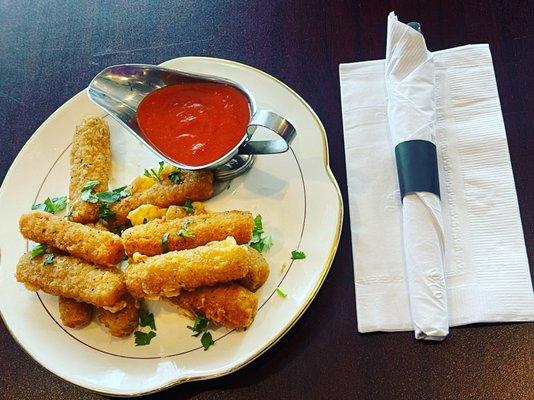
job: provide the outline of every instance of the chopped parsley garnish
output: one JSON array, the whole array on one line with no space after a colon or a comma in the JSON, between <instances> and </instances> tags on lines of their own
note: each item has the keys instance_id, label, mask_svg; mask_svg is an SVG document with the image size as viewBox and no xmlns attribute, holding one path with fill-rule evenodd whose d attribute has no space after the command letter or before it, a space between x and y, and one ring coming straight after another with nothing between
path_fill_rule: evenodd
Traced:
<instances>
[{"instance_id":1,"label":"chopped parsley garnish","mask_svg":"<svg viewBox=\"0 0 534 400\"><path fill-rule=\"evenodd\" d=\"M31 253L31 257L32 259L38 256L46 253L47 249L47 245L45 244L38 244L32 249Z\"/></svg>"},{"instance_id":2,"label":"chopped parsley garnish","mask_svg":"<svg viewBox=\"0 0 534 400\"><path fill-rule=\"evenodd\" d=\"M282 297L285 298L287 297L287 293L282 290L281 288L277 288L276 291L277 294Z\"/></svg>"},{"instance_id":3,"label":"chopped parsley garnish","mask_svg":"<svg viewBox=\"0 0 534 400\"><path fill-rule=\"evenodd\" d=\"M295 250L291 252L291 259L295 260L304 259L306 258L306 256L304 252Z\"/></svg>"},{"instance_id":4,"label":"chopped parsley garnish","mask_svg":"<svg viewBox=\"0 0 534 400\"><path fill-rule=\"evenodd\" d=\"M208 350L209 347L215 343L213 340L211 333L207 331L207 327L209 322L207 318L203 317L204 316L197 315L195 320L193 326L187 326L187 328L193 331L192 336L198 337L202 333L201 339L201 343L204 348L204 350Z\"/></svg>"},{"instance_id":5,"label":"chopped parsley garnish","mask_svg":"<svg viewBox=\"0 0 534 400\"><path fill-rule=\"evenodd\" d=\"M195 236L189 230L182 228L177 232L177 236L179 236L185 238L189 238Z\"/></svg>"},{"instance_id":6,"label":"chopped parsley garnish","mask_svg":"<svg viewBox=\"0 0 534 400\"><path fill-rule=\"evenodd\" d=\"M151 331L147 333L139 331L135 331L137 332L134 332L135 340L135 345L138 346L142 346L150 344L151 340L156 336L156 332L152 331Z\"/></svg>"},{"instance_id":7,"label":"chopped parsley garnish","mask_svg":"<svg viewBox=\"0 0 534 400\"><path fill-rule=\"evenodd\" d=\"M114 203L123 198L127 197L131 195L131 188L128 186L124 186L110 191L94 193L100 203L110 204Z\"/></svg>"},{"instance_id":8,"label":"chopped parsley garnish","mask_svg":"<svg viewBox=\"0 0 534 400\"><path fill-rule=\"evenodd\" d=\"M204 332L201 338L201 343L204 348L204 351L208 350L210 346L215 344L215 342L213 340L211 333L206 331L207 332Z\"/></svg>"},{"instance_id":9,"label":"chopped parsley garnish","mask_svg":"<svg viewBox=\"0 0 534 400\"><path fill-rule=\"evenodd\" d=\"M190 222L191 221L185 221L183 222L182 227L176 234L178 236L185 238L193 237L194 236L192 232L187 229L188 226Z\"/></svg>"},{"instance_id":10,"label":"chopped parsley garnish","mask_svg":"<svg viewBox=\"0 0 534 400\"><path fill-rule=\"evenodd\" d=\"M145 169L144 172L144 176L155 180L158 182L162 182L162 178L161 175L163 171L164 167L164 162L162 161L160 162L159 163L159 167L157 171L154 169Z\"/></svg>"},{"instance_id":11,"label":"chopped parsley garnish","mask_svg":"<svg viewBox=\"0 0 534 400\"><path fill-rule=\"evenodd\" d=\"M132 226L129 220L128 222L119 226L112 230L112 232L120 236L121 236L124 231Z\"/></svg>"},{"instance_id":12,"label":"chopped parsley garnish","mask_svg":"<svg viewBox=\"0 0 534 400\"><path fill-rule=\"evenodd\" d=\"M193 326L187 326L187 328L193 331L192 337L193 336L197 337L204 331L205 331L207 327L208 321L205 317L197 315L197 316L194 322Z\"/></svg>"},{"instance_id":13,"label":"chopped parsley garnish","mask_svg":"<svg viewBox=\"0 0 534 400\"><path fill-rule=\"evenodd\" d=\"M81 196L80 196L82 200L87 202L94 203L98 202L98 199L95 194L92 193L94 189L100 182L99 180L88 180L84 185L81 190Z\"/></svg>"},{"instance_id":14,"label":"chopped parsley garnish","mask_svg":"<svg viewBox=\"0 0 534 400\"><path fill-rule=\"evenodd\" d=\"M67 205L67 196L62 196L58 197L51 197L53 198L48 197L43 203L34 204L31 209L34 210L39 210L47 212L54 214L65 209Z\"/></svg>"},{"instance_id":15,"label":"chopped parsley garnish","mask_svg":"<svg viewBox=\"0 0 534 400\"><path fill-rule=\"evenodd\" d=\"M43 262L44 266L49 265L53 263L53 260L55 256L54 254L49 254L44 258Z\"/></svg>"},{"instance_id":16,"label":"chopped parsley garnish","mask_svg":"<svg viewBox=\"0 0 534 400\"><path fill-rule=\"evenodd\" d=\"M175 168L171 173L169 173L168 177L170 181L176 184L179 184L183 182L183 180L181 176L181 171L179 168Z\"/></svg>"},{"instance_id":17,"label":"chopped parsley garnish","mask_svg":"<svg viewBox=\"0 0 534 400\"><path fill-rule=\"evenodd\" d=\"M141 327L146 327L146 326L150 327L153 331L157 330L155 324L154 316L152 313L148 313L146 310L142 309L140 313L140 321L139 323Z\"/></svg>"},{"instance_id":18,"label":"chopped parsley garnish","mask_svg":"<svg viewBox=\"0 0 534 400\"><path fill-rule=\"evenodd\" d=\"M109 191L93 193L94 189L100 182L99 180L88 180L82 188L80 197L84 201L91 203L111 204L116 202L121 199L131 195L131 189L129 186L125 186Z\"/></svg>"},{"instance_id":19,"label":"chopped parsley garnish","mask_svg":"<svg viewBox=\"0 0 534 400\"><path fill-rule=\"evenodd\" d=\"M169 237L169 233L167 231L162 237L161 243L163 251L164 252L168 252L169 250L169 245L168 241Z\"/></svg>"},{"instance_id":20,"label":"chopped parsley garnish","mask_svg":"<svg viewBox=\"0 0 534 400\"><path fill-rule=\"evenodd\" d=\"M153 313L149 313L145 310L141 309L139 316L139 325L142 327L150 327L152 331L146 332L138 331L134 332L135 340L135 346L142 346L150 344L151 340L156 336L156 327Z\"/></svg>"},{"instance_id":21,"label":"chopped parsley garnish","mask_svg":"<svg viewBox=\"0 0 534 400\"><path fill-rule=\"evenodd\" d=\"M192 214L196 211L195 210L192 204L191 200L186 200L183 205L182 207L187 214Z\"/></svg>"},{"instance_id":22,"label":"chopped parsley garnish","mask_svg":"<svg viewBox=\"0 0 534 400\"><path fill-rule=\"evenodd\" d=\"M272 245L272 239L270 235L264 235L262 219L261 215L258 214L254 219L254 226L252 234L252 239L250 243L250 246L260 252L267 251Z\"/></svg>"},{"instance_id":23,"label":"chopped parsley garnish","mask_svg":"<svg viewBox=\"0 0 534 400\"><path fill-rule=\"evenodd\" d=\"M70 206L67 208L67 212L65 216L66 218L70 218L72 215L74 210L72 206Z\"/></svg>"},{"instance_id":24,"label":"chopped parsley garnish","mask_svg":"<svg viewBox=\"0 0 534 400\"><path fill-rule=\"evenodd\" d=\"M105 204L100 204L99 207L99 218L104 220L108 221L116 217L116 213L109 209L107 205Z\"/></svg>"}]
</instances>

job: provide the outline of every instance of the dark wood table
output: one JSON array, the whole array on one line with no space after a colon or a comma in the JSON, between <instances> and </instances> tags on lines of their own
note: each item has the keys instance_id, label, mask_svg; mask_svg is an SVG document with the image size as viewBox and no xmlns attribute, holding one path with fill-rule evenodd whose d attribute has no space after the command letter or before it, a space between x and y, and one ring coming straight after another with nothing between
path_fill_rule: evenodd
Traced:
<instances>
[{"instance_id":1,"label":"dark wood table","mask_svg":"<svg viewBox=\"0 0 534 400\"><path fill-rule=\"evenodd\" d=\"M489 43L491 47L518 194L529 259L534 260L534 186L532 176L534 97L534 1L474 1L460 0L426 1L335 0L249 1L77 1L0 1L0 180L4 177L16 155L33 132L55 109L86 86L95 74L108 65L131 62L155 64L178 56L201 55L231 59L255 66L281 79L303 96L321 117L329 137L331 165L348 205L337 64L384 57L387 13L394 9L403 21L420 20L431 51L472 43ZM456 328L444 343L433 345L414 341L412 333L357 334L350 231L347 211L339 249L325 284L305 315L283 339L257 361L232 375L215 380L182 385L159 395L177 398L285 399L290 398L385 398L534 399L534 324L487 325ZM92 399L101 397L65 382L41 367L22 351L0 323L0 399Z\"/></svg>"}]
</instances>

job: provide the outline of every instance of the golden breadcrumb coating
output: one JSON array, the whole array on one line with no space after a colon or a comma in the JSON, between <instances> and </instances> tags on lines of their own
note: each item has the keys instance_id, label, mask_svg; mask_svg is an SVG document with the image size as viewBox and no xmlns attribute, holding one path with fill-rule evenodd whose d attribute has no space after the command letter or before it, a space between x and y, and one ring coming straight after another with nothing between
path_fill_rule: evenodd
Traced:
<instances>
[{"instance_id":1,"label":"golden breadcrumb coating","mask_svg":"<svg viewBox=\"0 0 534 400\"><path fill-rule=\"evenodd\" d=\"M134 299L131 295L127 294L123 298L126 302L126 307L115 313L113 313L102 308L97 308L97 314L99 321L107 327L111 335L117 337L124 337L128 336L137 328L139 320L139 311L140 305L138 301Z\"/></svg>"},{"instance_id":2,"label":"golden breadcrumb coating","mask_svg":"<svg viewBox=\"0 0 534 400\"><path fill-rule=\"evenodd\" d=\"M61 296L59 298L59 308L60 318L63 324L64 325L71 328L81 328L89 324L92 319L93 309L92 305Z\"/></svg>"},{"instance_id":3,"label":"golden breadcrumb coating","mask_svg":"<svg viewBox=\"0 0 534 400\"><path fill-rule=\"evenodd\" d=\"M210 171L180 171L182 183L174 183L169 180L168 175L162 174L162 181L154 183L146 189L138 192L134 192L130 195L109 206L110 210L115 213L115 217L110 223L113 228L124 224L128 221L127 218L129 212L144 204L150 204L164 208L174 205L182 205L186 200L197 201L203 201L213 197L213 173Z\"/></svg>"},{"instance_id":4,"label":"golden breadcrumb coating","mask_svg":"<svg viewBox=\"0 0 534 400\"><path fill-rule=\"evenodd\" d=\"M250 254L245 245L238 245L231 237L226 240L188 250L174 251L164 254L151 257L141 256L135 253L125 271L125 280L129 291L137 298L153 298L177 296L181 290L193 290L201 286L210 286L217 283L230 281L242 278L248 273L251 262Z\"/></svg>"},{"instance_id":5,"label":"golden breadcrumb coating","mask_svg":"<svg viewBox=\"0 0 534 400\"><path fill-rule=\"evenodd\" d=\"M248 243L251 239L254 222L251 212L242 211L227 211L222 212L197 215L165 221L155 220L142 225L135 226L124 231L122 237L126 253L130 255L136 252L150 256L160 254L167 251L190 249L215 241L225 240L228 236L232 236L238 244ZM166 243L161 244L163 236L166 235Z\"/></svg>"},{"instance_id":6,"label":"golden breadcrumb coating","mask_svg":"<svg viewBox=\"0 0 534 400\"><path fill-rule=\"evenodd\" d=\"M172 303L187 311L184 315L198 314L217 324L231 329L248 327L252 322L257 311L258 301L257 295L238 284L231 283L208 287L202 287L190 292L182 292L179 296L170 298L169 299Z\"/></svg>"},{"instance_id":7,"label":"golden breadcrumb coating","mask_svg":"<svg viewBox=\"0 0 534 400\"><path fill-rule=\"evenodd\" d=\"M70 175L69 194L70 220L76 222L83 223L95 221L98 217L98 204L89 203L80 199L81 191L86 182L92 180L97 180L100 182L94 189L95 192L100 192L108 190L108 184L111 167L111 159L110 136L108 125L103 119L95 117L84 119L81 125L77 126L74 136L70 157Z\"/></svg>"},{"instance_id":8,"label":"golden breadcrumb coating","mask_svg":"<svg viewBox=\"0 0 534 400\"><path fill-rule=\"evenodd\" d=\"M95 221L97 222L86 223L85 226L86 226L100 230L105 231L109 231L109 229L107 225L106 225L100 221Z\"/></svg>"},{"instance_id":9,"label":"golden breadcrumb coating","mask_svg":"<svg viewBox=\"0 0 534 400\"><path fill-rule=\"evenodd\" d=\"M130 183L131 193L138 193L146 190L152 186L156 184L156 180L150 177L148 177L144 175L139 175L141 176L138 176Z\"/></svg>"},{"instance_id":10,"label":"golden breadcrumb coating","mask_svg":"<svg viewBox=\"0 0 534 400\"><path fill-rule=\"evenodd\" d=\"M164 216L164 220L168 221L174 219L179 218L183 218L191 215L181 206L172 205L168 207ZM196 201L191 203L193 210L192 215L197 215L206 214L207 212L206 207L205 209L205 204L201 202Z\"/></svg>"},{"instance_id":11,"label":"golden breadcrumb coating","mask_svg":"<svg viewBox=\"0 0 534 400\"><path fill-rule=\"evenodd\" d=\"M261 253L249 246L247 246L249 252L252 260L250 268L248 274L243 278L237 281L240 284L249 290L254 291L261 287L266 281L269 275L270 271L268 264L264 258Z\"/></svg>"},{"instance_id":12,"label":"golden breadcrumb coating","mask_svg":"<svg viewBox=\"0 0 534 400\"><path fill-rule=\"evenodd\" d=\"M43 263L45 255L38 256L32 259L30 251L20 258L16 271L16 279L32 290L41 290L52 295L68 297L78 301L92 304L98 307L113 306L125 292L124 276L119 269L104 269L71 256L55 255L51 264L47 265Z\"/></svg>"},{"instance_id":13,"label":"golden breadcrumb coating","mask_svg":"<svg viewBox=\"0 0 534 400\"><path fill-rule=\"evenodd\" d=\"M124 256L124 251L122 241L118 235L67 220L46 212L40 211L33 211L22 215L19 221L19 225L20 231L25 238L41 243L45 243L85 260L99 265L108 266L115 266Z\"/></svg>"}]
</instances>

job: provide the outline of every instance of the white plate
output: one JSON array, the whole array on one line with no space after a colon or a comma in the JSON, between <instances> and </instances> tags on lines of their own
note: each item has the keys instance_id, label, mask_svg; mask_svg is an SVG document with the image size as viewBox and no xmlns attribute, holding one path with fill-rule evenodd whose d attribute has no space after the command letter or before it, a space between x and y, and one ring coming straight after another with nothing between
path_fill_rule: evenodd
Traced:
<instances>
[{"instance_id":1,"label":"white plate","mask_svg":"<svg viewBox=\"0 0 534 400\"><path fill-rule=\"evenodd\" d=\"M323 126L314 112L295 92L268 74L248 66L225 60L199 57L187 57L167 61L161 65L189 72L210 74L228 78L243 84L253 93L260 107L264 106L284 116L293 123L298 133L290 151L279 155L259 156L252 170L232 182L230 188L207 203L211 209L244 209L263 215L265 231L272 235L275 246L265 255L272 269L267 284L259 290L260 308L252 326L245 331L217 330L212 334L217 343L205 352L186 326L189 322L172 308L158 302L150 302L148 306L155 314L158 335L149 346L135 347L133 337L122 339L113 338L95 321L81 331L65 328L59 322L57 298L41 293L32 293L15 281L14 274L18 259L29 247L18 231L18 217L29 210L31 205L50 196L67 193L69 152L74 128L86 115L103 115L83 91L73 97L46 120L25 145L9 170L0 193L0 208L2 212L0 255L0 311L6 325L16 340L36 361L63 379L90 390L111 395L139 395L157 391L187 381L215 378L239 369L261 355L286 333L308 307L326 277L337 247L341 229L343 208L338 186L328 166L327 140ZM156 165L158 160L107 115L112 131L113 172L112 188L127 183L146 168ZM290 255L295 248L306 252L306 259L291 262ZM278 286L289 295L284 299L275 293Z\"/></svg>"}]
</instances>

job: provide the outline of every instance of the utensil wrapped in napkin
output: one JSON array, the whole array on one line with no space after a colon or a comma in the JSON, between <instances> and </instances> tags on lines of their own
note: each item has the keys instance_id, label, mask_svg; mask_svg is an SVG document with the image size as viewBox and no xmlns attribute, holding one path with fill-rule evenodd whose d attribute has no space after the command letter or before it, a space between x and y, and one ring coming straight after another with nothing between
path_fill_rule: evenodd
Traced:
<instances>
[{"instance_id":1,"label":"utensil wrapped in napkin","mask_svg":"<svg viewBox=\"0 0 534 400\"><path fill-rule=\"evenodd\" d=\"M434 95L434 63L432 55L427 49L423 35L415 29L398 21L394 13L388 16L388 28L385 70L385 79L387 94L387 113L389 129L395 149L398 174L403 207L402 216L404 256L412 322L416 339L443 340L448 333L447 301L443 268L443 256L444 250L443 229L435 139L435 129L436 117Z\"/></svg>"},{"instance_id":2,"label":"utensil wrapped in napkin","mask_svg":"<svg viewBox=\"0 0 534 400\"><path fill-rule=\"evenodd\" d=\"M433 52L435 117L434 128L438 159L444 251L443 261L446 285L448 319L450 327L475 323L534 321L534 296L505 132L490 51L487 44L465 46ZM389 130L386 66L385 60L340 64L340 78L351 231L353 250L358 326L359 332L413 330L407 272L404 262L405 242L410 240L403 230L405 216L413 213L405 208L412 202L401 201L394 148ZM410 138L419 139L417 130L409 129ZM433 209L418 207L418 211L435 213ZM428 242L440 243L436 237ZM440 232L438 226L429 232Z\"/></svg>"}]
</instances>

